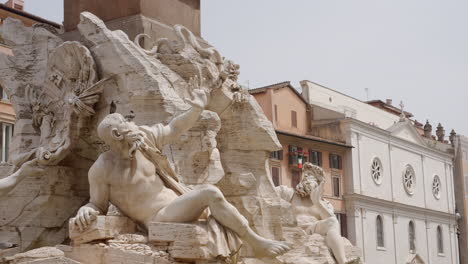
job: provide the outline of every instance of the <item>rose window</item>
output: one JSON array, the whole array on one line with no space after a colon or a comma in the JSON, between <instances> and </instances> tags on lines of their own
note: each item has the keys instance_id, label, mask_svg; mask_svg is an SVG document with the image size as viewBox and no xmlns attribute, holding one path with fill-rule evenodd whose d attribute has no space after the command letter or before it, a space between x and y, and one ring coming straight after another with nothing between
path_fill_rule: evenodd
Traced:
<instances>
[{"instance_id":1,"label":"rose window","mask_svg":"<svg viewBox=\"0 0 468 264\"><path fill-rule=\"evenodd\" d=\"M403 184L406 192L410 195L411 195L414 193L415 185L415 173L413 168L409 165L407 165L403 174Z\"/></svg>"},{"instance_id":2,"label":"rose window","mask_svg":"<svg viewBox=\"0 0 468 264\"><path fill-rule=\"evenodd\" d=\"M432 192L433 194L436 199L440 199L441 186L441 182L439 177L436 174L433 179L432 186Z\"/></svg>"},{"instance_id":3,"label":"rose window","mask_svg":"<svg viewBox=\"0 0 468 264\"><path fill-rule=\"evenodd\" d=\"M382 175L383 177L382 165L381 161L377 158L374 158L374 159L371 166L371 175L375 183L379 185L382 183Z\"/></svg>"}]
</instances>

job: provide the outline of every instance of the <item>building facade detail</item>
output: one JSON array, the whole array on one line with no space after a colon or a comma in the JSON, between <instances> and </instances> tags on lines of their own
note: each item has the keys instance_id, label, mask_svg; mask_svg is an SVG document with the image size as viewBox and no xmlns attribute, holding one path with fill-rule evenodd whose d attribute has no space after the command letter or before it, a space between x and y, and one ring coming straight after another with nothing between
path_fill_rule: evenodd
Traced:
<instances>
[{"instance_id":1,"label":"building facade detail","mask_svg":"<svg viewBox=\"0 0 468 264\"><path fill-rule=\"evenodd\" d=\"M363 250L365 263L394 264L407 263L458 264L458 239L456 233L449 230L456 223L455 200L453 188L454 176L451 168L453 163L450 145L430 135L430 123L426 125L425 131L413 119L411 114L386 104L384 109L353 98L323 86L307 81L301 81L303 94L310 104L313 112L312 135L327 138L341 138L354 147L345 158L347 169L344 187L346 191L344 197L348 213L359 208L367 213L348 218L348 238ZM437 243L443 244L444 253L439 255ZM329 131L338 127L333 134L329 136ZM332 103L327 99L333 97ZM382 105L380 101L374 104ZM423 136L426 131L427 138Z\"/></svg>"},{"instance_id":2,"label":"building facade detail","mask_svg":"<svg viewBox=\"0 0 468 264\"><path fill-rule=\"evenodd\" d=\"M381 185L382 181L383 171L382 164L379 158L375 157L372 162L371 169L371 174L374 181L377 185Z\"/></svg>"},{"instance_id":3,"label":"building facade detail","mask_svg":"<svg viewBox=\"0 0 468 264\"><path fill-rule=\"evenodd\" d=\"M434 196L437 200L439 200L441 196L440 191L441 193L441 181L438 175L434 175L432 183L432 192Z\"/></svg>"},{"instance_id":4,"label":"building facade detail","mask_svg":"<svg viewBox=\"0 0 468 264\"><path fill-rule=\"evenodd\" d=\"M413 195L414 193L415 188L416 180L415 172L413 168L410 164L407 164L403 172L403 185L408 195Z\"/></svg>"}]
</instances>

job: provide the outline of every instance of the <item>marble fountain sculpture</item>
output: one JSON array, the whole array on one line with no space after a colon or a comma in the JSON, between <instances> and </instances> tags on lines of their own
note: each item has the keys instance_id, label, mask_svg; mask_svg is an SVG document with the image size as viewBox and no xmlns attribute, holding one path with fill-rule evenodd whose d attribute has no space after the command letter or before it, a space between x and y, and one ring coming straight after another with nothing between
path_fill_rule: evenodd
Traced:
<instances>
[{"instance_id":1,"label":"marble fountain sculpture","mask_svg":"<svg viewBox=\"0 0 468 264\"><path fill-rule=\"evenodd\" d=\"M221 56L217 50L199 39L183 26L174 26L172 38L160 38L152 43L150 37L140 33L133 42L122 30L110 31L98 17L84 11L79 26L79 41L64 41L58 33L43 25L26 27L16 20L8 18L0 29L1 36L13 49L14 56L0 55L0 85L6 89L17 115L11 157L11 170L0 179L0 263L235 263L360 263L360 250L341 237L333 211L322 198L320 169L307 164L302 189L274 188L268 169L269 153L281 147L272 126L252 96L238 84L239 66Z\"/></svg>"}]
</instances>

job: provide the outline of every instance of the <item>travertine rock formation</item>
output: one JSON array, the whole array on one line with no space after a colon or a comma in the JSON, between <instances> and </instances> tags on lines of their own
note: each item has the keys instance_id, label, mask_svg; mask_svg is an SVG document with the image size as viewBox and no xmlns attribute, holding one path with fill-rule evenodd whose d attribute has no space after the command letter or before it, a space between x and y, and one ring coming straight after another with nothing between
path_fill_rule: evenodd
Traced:
<instances>
[{"instance_id":1,"label":"travertine rock formation","mask_svg":"<svg viewBox=\"0 0 468 264\"><path fill-rule=\"evenodd\" d=\"M242 247L242 259L213 257L217 250L203 223L169 226L167 236L175 235L166 241L146 237L131 224L127 226L107 225L112 221L101 215L89 237L71 232L75 243L55 249L45 248L12 257L15 253L58 244L69 244L68 221L89 198L87 172L98 156L109 148L97 137L96 127L105 116L112 112L120 113L139 125L165 124L190 108L189 99L194 88L201 88L211 95L210 102L193 128L181 135L179 142L165 146L162 152L168 157L171 167L186 185L216 184L229 202L235 206L258 234L271 239L285 239L298 243L292 255L285 255L284 263L323 263L324 258L333 263L326 251L303 250L305 241L313 240L317 248L324 249L323 241L294 233L294 240L289 231L283 234L280 199L273 186L268 168L268 154L280 148L274 129L254 99L236 83L239 66L223 58L216 49L201 44L193 34L181 26L174 26L175 42L166 39L150 40L141 34L133 43L123 31L111 31L96 16L83 12L79 29L83 42L65 42L57 35L41 27L26 28L14 19L7 19L0 29L1 36L13 49L14 57L0 56L0 84L5 87L14 106L18 120L15 128L12 155L13 166L9 176L0 180L0 241L19 245L7 250L0 250L0 257L11 263L176 263L182 261L195 263L222 263L232 261L240 263L275 263L281 260L263 262L253 257L252 249L247 246ZM178 228L196 232L192 245L178 242L176 232ZM147 50L138 45L144 38L146 43L154 41L154 47ZM198 250L188 250L191 245Z\"/></svg>"}]
</instances>

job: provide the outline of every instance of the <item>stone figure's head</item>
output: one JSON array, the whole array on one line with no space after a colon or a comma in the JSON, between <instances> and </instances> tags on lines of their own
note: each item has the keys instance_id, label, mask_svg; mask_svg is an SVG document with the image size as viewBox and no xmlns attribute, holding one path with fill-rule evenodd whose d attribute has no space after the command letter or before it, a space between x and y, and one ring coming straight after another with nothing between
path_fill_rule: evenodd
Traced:
<instances>
[{"instance_id":1,"label":"stone figure's head","mask_svg":"<svg viewBox=\"0 0 468 264\"><path fill-rule=\"evenodd\" d=\"M137 125L132 122L127 121L124 116L118 113L114 113L108 115L102 120L97 129L98 134L99 138L109 145L111 150L118 153L122 155L126 158L133 158L136 151L140 146L144 145L144 134L140 130Z\"/></svg>"},{"instance_id":2,"label":"stone figure's head","mask_svg":"<svg viewBox=\"0 0 468 264\"><path fill-rule=\"evenodd\" d=\"M310 195L311 191L321 183L325 180L324 173L323 169L321 167L311 164L313 163L306 162L303 167L303 177L301 181L296 187L296 191L301 197L305 197L309 195Z\"/></svg>"}]
</instances>

